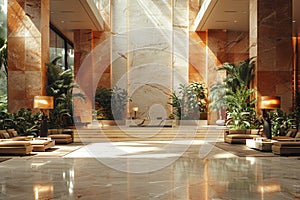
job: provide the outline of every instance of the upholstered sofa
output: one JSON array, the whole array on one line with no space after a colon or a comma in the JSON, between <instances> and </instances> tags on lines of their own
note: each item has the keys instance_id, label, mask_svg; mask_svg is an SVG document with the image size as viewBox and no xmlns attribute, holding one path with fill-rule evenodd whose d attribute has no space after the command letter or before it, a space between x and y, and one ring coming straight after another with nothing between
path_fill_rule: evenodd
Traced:
<instances>
[{"instance_id":1,"label":"upholstered sofa","mask_svg":"<svg viewBox=\"0 0 300 200\"><path fill-rule=\"evenodd\" d=\"M24 155L29 154L32 152L33 148L32 144L28 141L4 141L0 139L0 154L13 154Z\"/></svg>"},{"instance_id":2,"label":"upholstered sofa","mask_svg":"<svg viewBox=\"0 0 300 200\"><path fill-rule=\"evenodd\" d=\"M12 129L7 129L9 130L0 130L0 137L1 143L5 150L4 152L9 153L9 150L12 150L11 154L18 154L18 151L14 151L16 150L14 149L22 149L26 152L22 153L22 150L20 150L20 154L24 154L28 154L30 149L32 150L30 151L44 151L49 148L53 147L55 145L55 141L52 140L48 138L34 138L30 136L19 136L19 135L16 130ZM31 147L28 147L28 143L29 143ZM13 147L9 148L9 146L10 145ZM24 147L21 146L24 145Z\"/></svg>"},{"instance_id":3,"label":"upholstered sofa","mask_svg":"<svg viewBox=\"0 0 300 200\"><path fill-rule=\"evenodd\" d=\"M300 141L277 141L279 142L275 142L272 146L272 151L274 154L283 155L300 155Z\"/></svg>"},{"instance_id":4,"label":"upholstered sofa","mask_svg":"<svg viewBox=\"0 0 300 200\"><path fill-rule=\"evenodd\" d=\"M48 137L49 137L53 140L54 140L56 144L65 144L72 143L73 141L73 130L71 129L50 129L48 132Z\"/></svg>"},{"instance_id":5,"label":"upholstered sofa","mask_svg":"<svg viewBox=\"0 0 300 200\"><path fill-rule=\"evenodd\" d=\"M238 130L234 130L228 129L230 130L224 130L224 142L232 144L246 144L246 140L248 139L252 139L262 137L261 134L260 130L256 129Z\"/></svg>"},{"instance_id":6,"label":"upholstered sofa","mask_svg":"<svg viewBox=\"0 0 300 200\"><path fill-rule=\"evenodd\" d=\"M297 131L297 129L291 129L285 134L287 135L281 136L273 136L272 138L273 140L282 141L300 141L300 131Z\"/></svg>"},{"instance_id":7,"label":"upholstered sofa","mask_svg":"<svg viewBox=\"0 0 300 200\"><path fill-rule=\"evenodd\" d=\"M300 155L300 131L296 129L290 129L285 136L273 136L272 139L277 141L272 145L272 151L274 154L283 155Z\"/></svg>"}]
</instances>

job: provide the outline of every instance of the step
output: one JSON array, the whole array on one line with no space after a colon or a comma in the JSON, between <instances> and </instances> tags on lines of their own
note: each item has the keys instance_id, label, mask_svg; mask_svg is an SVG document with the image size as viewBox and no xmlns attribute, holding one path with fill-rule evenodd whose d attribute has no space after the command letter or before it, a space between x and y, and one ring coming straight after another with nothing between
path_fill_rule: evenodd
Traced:
<instances>
[{"instance_id":1,"label":"step","mask_svg":"<svg viewBox=\"0 0 300 200\"><path fill-rule=\"evenodd\" d=\"M74 132L74 142L82 142L87 143L94 142L117 141L125 141L148 140L190 140L194 139L201 140L210 140L223 139L223 133L224 129L213 126L207 127L182 127L170 128L136 127L124 127L110 126L112 127L98 128L85 128L79 129Z\"/></svg>"}]
</instances>

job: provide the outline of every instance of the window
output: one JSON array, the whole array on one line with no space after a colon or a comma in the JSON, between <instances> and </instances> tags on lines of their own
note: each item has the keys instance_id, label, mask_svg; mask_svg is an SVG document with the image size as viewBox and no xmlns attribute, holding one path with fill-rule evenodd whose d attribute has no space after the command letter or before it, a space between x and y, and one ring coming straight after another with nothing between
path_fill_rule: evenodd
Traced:
<instances>
[{"instance_id":1,"label":"window","mask_svg":"<svg viewBox=\"0 0 300 200\"><path fill-rule=\"evenodd\" d=\"M0 62L0 111L7 111L7 0L0 0Z\"/></svg>"},{"instance_id":2,"label":"window","mask_svg":"<svg viewBox=\"0 0 300 200\"><path fill-rule=\"evenodd\" d=\"M58 57L60 57L63 59L60 59L58 63L62 68L64 70L65 70L73 66L74 64L74 52L73 43L69 40L57 29L51 24L50 25L50 61L51 61Z\"/></svg>"}]
</instances>

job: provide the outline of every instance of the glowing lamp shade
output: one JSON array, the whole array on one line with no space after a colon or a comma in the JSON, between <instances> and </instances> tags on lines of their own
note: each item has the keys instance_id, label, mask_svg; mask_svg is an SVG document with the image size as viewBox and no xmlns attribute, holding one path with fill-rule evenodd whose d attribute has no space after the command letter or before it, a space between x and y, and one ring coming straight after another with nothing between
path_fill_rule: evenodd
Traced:
<instances>
[{"instance_id":1,"label":"glowing lamp shade","mask_svg":"<svg viewBox=\"0 0 300 200\"><path fill-rule=\"evenodd\" d=\"M263 109L270 109L268 110L280 108L280 97L276 96L261 96L261 103L260 108Z\"/></svg>"},{"instance_id":2,"label":"glowing lamp shade","mask_svg":"<svg viewBox=\"0 0 300 200\"><path fill-rule=\"evenodd\" d=\"M35 96L34 99L34 108L43 109L52 109L54 108L53 97L51 96Z\"/></svg>"},{"instance_id":3,"label":"glowing lamp shade","mask_svg":"<svg viewBox=\"0 0 300 200\"><path fill-rule=\"evenodd\" d=\"M133 107L132 110L136 112L138 111L138 107Z\"/></svg>"}]
</instances>

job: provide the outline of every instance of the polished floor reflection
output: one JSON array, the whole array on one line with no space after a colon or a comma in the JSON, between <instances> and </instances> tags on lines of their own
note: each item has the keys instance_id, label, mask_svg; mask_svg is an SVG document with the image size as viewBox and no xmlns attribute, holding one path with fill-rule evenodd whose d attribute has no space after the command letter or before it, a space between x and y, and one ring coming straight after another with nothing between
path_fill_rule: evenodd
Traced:
<instances>
[{"instance_id":1,"label":"polished floor reflection","mask_svg":"<svg viewBox=\"0 0 300 200\"><path fill-rule=\"evenodd\" d=\"M267 157L237 157L210 144L202 141L195 141L186 148L186 141L178 141L173 143L154 141L141 141L137 142L130 142L100 143L81 146L63 146L53 152L60 151L60 155L51 156L51 151L32 156L14 157L0 164L0 199L104 199L123 200L148 199L185 200L192 199L199 200L220 199L224 200L235 199L269 199L276 200L300 198L300 162L299 157L281 157L277 156ZM116 149L123 150L116 153Z\"/></svg>"}]
</instances>

